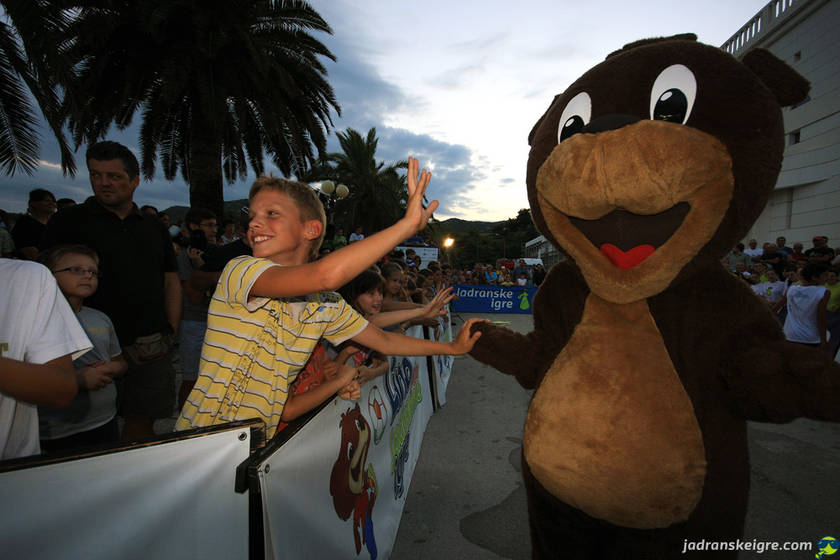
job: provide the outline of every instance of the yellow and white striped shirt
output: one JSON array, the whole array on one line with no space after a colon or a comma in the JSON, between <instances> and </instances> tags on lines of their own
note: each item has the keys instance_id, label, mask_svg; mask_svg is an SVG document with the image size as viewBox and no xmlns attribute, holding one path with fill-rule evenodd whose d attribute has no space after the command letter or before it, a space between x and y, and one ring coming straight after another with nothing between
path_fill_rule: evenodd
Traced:
<instances>
[{"instance_id":1,"label":"yellow and white striped shirt","mask_svg":"<svg viewBox=\"0 0 840 560\"><path fill-rule=\"evenodd\" d=\"M345 302L338 294L326 292L311 294L303 298L255 298L248 302L249 292L257 278L271 266L280 266L267 259L244 256L231 260L222 272L208 311L208 325L202 350L198 379L183 408L175 426L176 431L251 418L261 418L267 425L266 438L272 437L280 420L290 386L322 337L336 345L359 334L369 323Z\"/></svg>"}]
</instances>

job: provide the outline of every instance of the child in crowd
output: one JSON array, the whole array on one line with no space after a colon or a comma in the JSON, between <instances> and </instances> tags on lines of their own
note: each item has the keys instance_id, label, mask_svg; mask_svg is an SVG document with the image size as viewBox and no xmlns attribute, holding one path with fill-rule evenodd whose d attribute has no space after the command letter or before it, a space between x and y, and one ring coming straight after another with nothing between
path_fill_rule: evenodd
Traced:
<instances>
[{"instance_id":1,"label":"child in crowd","mask_svg":"<svg viewBox=\"0 0 840 560\"><path fill-rule=\"evenodd\" d=\"M57 452L84 446L112 443L119 441L119 433L116 416L116 404L117 394L112 378L123 374L127 368L127 363L123 357L115 330L108 316L101 312L83 305L84 300L94 294L98 287L98 254L84 245L59 245L39 254L38 260L53 272L59 287L93 345L92 350L73 361L74 369L79 391L69 408L61 409L39 406L40 447L47 452Z\"/></svg>"},{"instance_id":2,"label":"child in crowd","mask_svg":"<svg viewBox=\"0 0 840 560\"><path fill-rule=\"evenodd\" d=\"M391 311L382 311L383 298L387 283L380 274L369 268L339 290L340 296L373 325L383 329L397 325L403 330L412 324L420 324L431 321L437 327L436 317L446 313L445 306L454 298L451 287L436 295L427 305ZM360 368L360 381L363 382L387 371L387 358L366 348L361 349L351 343L346 345L339 354L338 363L345 363L350 356L355 357L355 365ZM377 365L385 368L364 368L373 357L377 357Z\"/></svg>"},{"instance_id":3,"label":"child in crowd","mask_svg":"<svg viewBox=\"0 0 840 560\"><path fill-rule=\"evenodd\" d=\"M517 285L520 286L528 286L528 282L529 282L527 273L526 272L522 272L517 280Z\"/></svg>"},{"instance_id":4,"label":"child in crowd","mask_svg":"<svg viewBox=\"0 0 840 560\"><path fill-rule=\"evenodd\" d=\"M178 430L249 418L261 418L267 425L266 437L272 437L280 421L287 421L353 382L358 374L353 368L344 368L334 377L303 395L290 395L289 388L322 336L335 346L350 339L363 346L397 355L461 354L471 350L480 333L469 333L474 320L466 322L454 343L441 343L380 331L348 306L337 294L320 292L339 288L393 249L398 243L424 227L437 205L437 200L424 209L423 196L431 176L425 169L418 175L418 160L410 157L408 172L408 201L405 216L394 225L311 262L323 240L326 218L318 197L308 185L271 177L260 177L250 189L249 234L254 257L236 257L225 267L210 305L198 380L175 425ZM306 406L298 407L294 401L306 398Z\"/></svg>"},{"instance_id":5,"label":"child in crowd","mask_svg":"<svg viewBox=\"0 0 840 560\"><path fill-rule=\"evenodd\" d=\"M396 262L383 263L381 270L385 283L385 287L383 297L383 302L410 302L409 296L405 289L404 284L406 277L403 267Z\"/></svg>"}]
</instances>

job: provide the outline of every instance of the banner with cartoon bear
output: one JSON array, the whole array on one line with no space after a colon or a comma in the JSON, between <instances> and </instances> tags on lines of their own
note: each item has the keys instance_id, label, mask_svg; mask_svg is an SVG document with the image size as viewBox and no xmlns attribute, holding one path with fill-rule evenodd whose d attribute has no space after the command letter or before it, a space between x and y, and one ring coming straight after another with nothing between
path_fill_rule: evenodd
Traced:
<instances>
[{"instance_id":1,"label":"banner with cartoon bear","mask_svg":"<svg viewBox=\"0 0 840 560\"><path fill-rule=\"evenodd\" d=\"M452 312L489 313L505 313L528 314L532 313L532 304L537 288L529 286L504 286L455 284L453 292L457 297L452 304Z\"/></svg>"},{"instance_id":2,"label":"banner with cartoon bear","mask_svg":"<svg viewBox=\"0 0 840 560\"><path fill-rule=\"evenodd\" d=\"M261 463L258 469L263 509L266 558L289 559L318 558L360 558L373 560L390 556L413 472L418 458L424 430L433 411L426 357L391 357L389 372L364 384L361 399L355 402L337 398L323 409L274 453ZM422 327L412 327L406 334L422 338Z\"/></svg>"}]
</instances>

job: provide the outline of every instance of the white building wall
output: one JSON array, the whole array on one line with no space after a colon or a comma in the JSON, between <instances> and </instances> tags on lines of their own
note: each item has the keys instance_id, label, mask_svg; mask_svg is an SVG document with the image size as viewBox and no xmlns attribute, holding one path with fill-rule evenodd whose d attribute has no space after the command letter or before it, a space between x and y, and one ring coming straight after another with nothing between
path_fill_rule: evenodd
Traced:
<instances>
[{"instance_id":1,"label":"white building wall","mask_svg":"<svg viewBox=\"0 0 840 560\"><path fill-rule=\"evenodd\" d=\"M784 109L786 144L782 168L775 190L761 215L751 229L746 239L755 238L761 243L784 235L789 246L798 241L808 248L814 235L829 236L829 246L840 247L840 53L840 0L772 0L722 47L738 57L754 46L766 48L801 73L811 84L809 99L797 107Z\"/></svg>"}]
</instances>

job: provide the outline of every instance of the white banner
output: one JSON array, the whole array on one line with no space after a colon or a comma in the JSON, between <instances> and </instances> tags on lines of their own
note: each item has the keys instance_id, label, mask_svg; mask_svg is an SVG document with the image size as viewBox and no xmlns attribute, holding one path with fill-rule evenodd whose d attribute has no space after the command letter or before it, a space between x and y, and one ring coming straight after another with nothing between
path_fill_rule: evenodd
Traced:
<instances>
[{"instance_id":1,"label":"white banner","mask_svg":"<svg viewBox=\"0 0 840 560\"><path fill-rule=\"evenodd\" d=\"M434 383L433 392L435 400L435 410L445 405L446 401L446 392L454 360L454 356L448 355L436 355L429 358L432 365L431 375ZM451 313L447 314L438 318L439 327L435 328L429 328L429 334L435 340L445 342L450 342L454 340L451 318Z\"/></svg>"},{"instance_id":2,"label":"white banner","mask_svg":"<svg viewBox=\"0 0 840 560\"><path fill-rule=\"evenodd\" d=\"M248 494L236 494L234 487L237 466L249 456L250 427L240 427L227 431L52 464L24 468L0 474L0 556L12 559L62 559L75 558L112 560L185 559L215 559L248 558Z\"/></svg>"},{"instance_id":3,"label":"white banner","mask_svg":"<svg viewBox=\"0 0 840 560\"><path fill-rule=\"evenodd\" d=\"M370 558L388 558L392 549L414 468L419 455L423 433L433 410L425 357L392 357L389 372L365 384L361 398L358 402L336 399L320 412L278 450L258 466L263 506L266 558L275 559ZM422 327L411 327L407 335L422 337Z\"/></svg>"}]
</instances>

